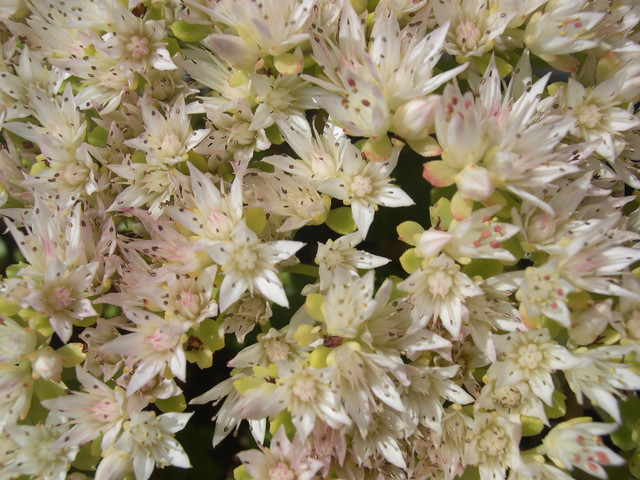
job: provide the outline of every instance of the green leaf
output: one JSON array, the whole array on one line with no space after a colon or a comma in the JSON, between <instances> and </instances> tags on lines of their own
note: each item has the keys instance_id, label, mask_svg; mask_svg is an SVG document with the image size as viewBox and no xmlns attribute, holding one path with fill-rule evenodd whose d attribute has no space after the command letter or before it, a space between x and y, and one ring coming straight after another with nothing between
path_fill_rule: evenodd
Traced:
<instances>
[{"instance_id":1,"label":"green leaf","mask_svg":"<svg viewBox=\"0 0 640 480\"><path fill-rule=\"evenodd\" d=\"M99 126L97 126L87 134L87 143L94 146L102 148L106 146L106 142L108 134L108 131L103 128Z\"/></svg>"},{"instance_id":2,"label":"green leaf","mask_svg":"<svg viewBox=\"0 0 640 480\"><path fill-rule=\"evenodd\" d=\"M412 221L405 221L397 226L397 231L400 240L412 246L416 246L419 237L425 230L419 223Z\"/></svg>"},{"instance_id":3,"label":"green leaf","mask_svg":"<svg viewBox=\"0 0 640 480\"><path fill-rule=\"evenodd\" d=\"M520 417L522 424L522 436L533 436L539 434L543 430L544 426L543 422L537 418L521 415Z\"/></svg>"},{"instance_id":4,"label":"green leaf","mask_svg":"<svg viewBox=\"0 0 640 480\"><path fill-rule=\"evenodd\" d=\"M243 465L239 466L233 470L233 476L235 480L251 480L251 476L249 474L246 470L246 467Z\"/></svg>"},{"instance_id":5,"label":"green leaf","mask_svg":"<svg viewBox=\"0 0 640 480\"><path fill-rule=\"evenodd\" d=\"M629 461L628 466L629 464L629 470L634 477L636 478L640 478L640 450L633 455Z\"/></svg>"},{"instance_id":6,"label":"green leaf","mask_svg":"<svg viewBox=\"0 0 640 480\"><path fill-rule=\"evenodd\" d=\"M552 396L552 406L544 405L545 411L548 417L552 419L561 417L566 414L566 397L563 393L558 390L555 390Z\"/></svg>"},{"instance_id":7,"label":"green leaf","mask_svg":"<svg viewBox=\"0 0 640 480\"><path fill-rule=\"evenodd\" d=\"M183 20L176 20L170 27L176 38L184 42L194 43L202 40L212 32L211 27L207 25L190 24Z\"/></svg>"},{"instance_id":8,"label":"green leaf","mask_svg":"<svg viewBox=\"0 0 640 480\"><path fill-rule=\"evenodd\" d=\"M330 211L326 221L327 226L337 233L344 235L354 232L357 228L353 219L350 207L340 207Z\"/></svg>"},{"instance_id":9,"label":"green leaf","mask_svg":"<svg viewBox=\"0 0 640 480\"><path fill-rule=\"evenodd\" d=\"M200 324L196 332L198 337L212 352L216 352L224 347L224 338L219 335L219 323L211 318L203 320Z\"/></svg>"},{"instance_id":10,"label":"green leaf","mask_svg":"<svg viewBox=\"0 0 640 480\"><path fill-rule=\"evenodd\" d=\"M274 58L274 67L282 74L293 74L300 73L302 70L304 62L303 58L297 55L290 53L284 53L275 57Z\"/></svg>"},{"instance_id":11,"label":"green leaf","mask_svg":"<svg viewBox=\"0 0 640 480\"><path fill-rule=\"evenodd\" d=\"M615 445L624 451L628 451L638 447L637 436L634 432L640 429L640 399L633 397L624 402L619 405L621 416L624 420L617 430L610 434L610 438Z\"/></svg>"},{"instance_id":12,"label":"green leaf","mask_svg":"<svg viewBox=\"0 0 640 480\"><path fill-rule=\"evenodd\" d=\"M85 355L83 351L83 343L68 343L57 350L56 353L63 357L63 364L64 368L73 367L84 361Z\"/></svg>"},{"instance_id":13,"label":"green leaf","mask_svg":"<svg viewBox=\"0 0 640 480\"><path fill-rule=\"evenodd\" d=\"M439 228L444 230L448 230L453 220L453 215L451 211L451 203L449 199L445 197L440 197L429 209L431 223L434 227Z\"/></svg>"},{"instance_id":14,"label":"green leaf","mask_svg":"<svg viewBox=\"0 0 640 480\"><path fill-rule=\"evenodd\" d=\"M486 279L503 272L503 266L500 261L488 259L473 259L470 263L462 268L462 272L466 274L470 277L479 276Z\"/></svg>"},{"instance_id":15,"label":"green leaf","mask_svg":"<svg viewBox=\"0 0 640 480\"><path fill-rule=\"evenodd\" d=\"M40 378L34 381L34 389L37 397L41 401L54 398L61 396L65 394L65 388L59 384L52 381Z\"/></svg>"},{"instance_id":16,"label":"green leaf","mask_svg":"<svg viewBox=\"0 0 640 480\"><path fill-rule=\"evenodd\" d=\"M181 394L176 396L165 399L157 399L154 403L163 413L174 412L182 412L186 409L187 405L184 395L185 394Z\"/></svg>"},{"instance_id":17,"label":"green leaf","mask_svg":"<svg viewBox=\"0 0 640 480\"><path fill-rule=\"evenodd\" d=\"M80 447L77 454L75 459L71 465L76 468L81 470L90 471L95 470L96 466L99 461L101 457L92 454L92 443L86 443Z\"/></svg>"},{"instance_id":18,"label":"green leaf","mask_svg":"<svg viewBox=\"0 0 640 480\"><path fill-rule=\"evenodd\" d=\"M325 300L323 294L313 293L306 296L304 307L307 314L316 321L323 322L324 318L322 310Z\"/></svg>"},{"instance_id":19,"label":"green leaf","mask_svg":"<svg viewBox=\"0 0 640 480\"><path fill-rule=\"evenodd\" d=\"M263 230L267 223L267 220L265 212L261 207L252 207L244 210L244 216L247 226L258 236Z\"/></svg>"},{"instance_id":20,"label":"green leaf","mask_svg":"<svg viewBox=\"0 0 640 480\"><path fill-rule=\"evenodd\" d=\"M423 259L415 254L415 249L412 248L407 250L401 255L400 260L401 265L407 273L411 274L420 268L422 264Z\"/></svg>"}]
</instances>

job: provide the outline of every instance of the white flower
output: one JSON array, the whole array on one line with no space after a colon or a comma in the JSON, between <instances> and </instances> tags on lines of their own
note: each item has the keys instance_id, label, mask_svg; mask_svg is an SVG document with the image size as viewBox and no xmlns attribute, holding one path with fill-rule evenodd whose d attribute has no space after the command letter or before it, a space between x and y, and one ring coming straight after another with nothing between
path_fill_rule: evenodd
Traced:
<instances>
[{"instance_id":1,"label":"white flower","mask_svg":"<svg viewBox=\"0 0 640 480\"><path fill-rule=\"evenodd\" d=\"M280 427L273 437L269 448L261 447L261 451L257 450L250 450L239 453L238 456L252 480L312 480L322 466L322 462L310 456L309 445L296 437L293 442L288 439L284 428Z\"/></svg>"},{"instance_id":2,"label":"white flower","mask_svg":"<svg viewBox=\"0 0 640 480\"><path fill-rule=\"evenodd\" d=\"M206 7L199 2L189 2L193 7L209 15L213 21L227 25L236 30L237 34L229 33L213 33L204 40L213 51L231 65L242 70L252 71L256 68L260 68L263 56L278 56L291 50L309 38L304 28L313 10L313 2L309 0L296 1L290 0L280 0L258 3L247 0L243 0L239 3L234 0L223 0L216 3L214 8Z\"/></svg>"},{"instance_id":3,"label":"white flower","mask_svg":"<svg viewBox=\"0 0 640 480\"><path fill-rule=\"evenodd\" d=\"M413 200L400 188L391 184L390 174L395 167L398 160L400 149L395 147L391 156L386 162L369 162L364 159L361 152L353 145L346 144L346 150L342 156L341 172L339 177L325 180L318 185L319 190L343 201L344 205L350 205L354 221L361 235L365 239L378 206L399 207L413 205Z\"/></svg>"},{"instance_id":4,"label":"white flower","mask_svg":"<svg viewBox=\"0 0 640 480\"><path fill-rule=\"evenodd\" d=\"M510 252L503 248L503 243L517 233L519 229L510 223L500 222L494 215L501 207L497 206L477 210L460 222L453 220L447 232L433 228L422 233L416 245L416 250L422 257L427 258L434 256L444 250L447 254L461 263L468 263L468 259L479 258L484 258L508 261L516 260Z\"/></svg>"},{"instance_id":5,"label":"white flower","mask_svg":"<svg viewBox=\"0 0 640 480\"><path fill-rule=\"evenodd\" d=\"M178 68L172 61L163 41L165 33L164 22L156 20L144 20L136 16L116 3L111 3L108 18L113 21L111 25L112 33L105 35L105 41L97 43L96 48L104 55L118 60L120 69L124 71L132 70L144 72L151 67L160 70L170 70Z\"/></svg>"},{"instance_id":6,"label":"white flower","mask_svg":"<svg viewBox=\"0 0 640 480\"><path fill-rule=\"evenodd\" d=\"M233 368L250 368L254 366L260 366L267 367L272 363L297 361L302 360L302 356L299 347L294 339L290 339L288 333L288 327L278 330L272 328L265 334L258 334L257 338L257 342L244 348L231 360L226 365Z\"/></svg>"},{"instance_id":7,"label":"white flower","mask_svg":"<svg viewBox=\"0 0 640 480\"><path fill-rule=\"evenodd\" d=\"M315 225L324 222L329 209L330 201L328 195L321 195L312 181L306 177L290 176L277 169L273 172L250 171L243 177L248 190L253 190L252 194L248 194L245 201L263 209L268 216L284 218L284 223L276 230L279 232L285 232L297 230L307 224Z\"/></svg>"},{"instance_id":8,"label":"white flower","mask_svg":"<svg viewBox=\"0 0 640 480\"><path fill-rule=\"evenodd\" d=\"M433 258L403 281L398 284L398 288L409 293L409 301L412 306L412 316L416 323L416 327L425 325L430 321L435 322L439 320L447 330L454 338L458 338L463 320L469 313L465 305L465 298L482 294L482 290L465 274L460 271L460 267L450 258L446 254L441 254L437 257Z\"/></svg>"},{"instance_id":9,"label":"white flower","mask_svg":"<svg viewBox=\"0 0 640 480\"><path fill-rule=\"evenodd\" d=\"M528 48L536 55L555 66L564 70L573 70L578 61L563 58L568 54L596 47L601 42L597 36L592 35L591 31L606 14L602 12L584 11L586 0L570 0L565 2L552 1L547 3L544 13L539 11L533 14L527 23L524 40Z\"/></svg>"},{"instance_id":10,"label":"white flower","mask_svg":"<svg viewBox=\"0 0 640 480\"><path fill-rule=\"evenodd\" d=\"M30 371L22 366L4 365L0 364L0 429L17 423L18 419L24 419L28 413L31 403L32 398L34 381Z\"/></svg>"},{"instance_id":11,"label":"white flower","mask_svg":"<svg viewBox=\"0 0 640 480\"><path fill-rule=\"evenodd\" d=\"M98 264L94 263L81 265L70 271L57 259L53 259L48 265L42 279L33 279L31 292L21 300L25 308L32 308L48 316L50 323L62 341L66 343L71 337L73 324L77 324L81 319L97 315L88 296Z\"/></svg>"},{"instance_id":12,"label":"white flower","mask_svg":"<svg viewBox=\"0 0 640 480\"><path fill-rule=\"evenodd\" d=\"M278 373L280 377L276 382L277 387L272 395L285 401L286 408L291 415L291 420L301 441L305 441L319 420L337 430L352 423L331 387L330 382L331 374L329 369L316 369L300 363L279 363L278 368Z\"/></svg>"},{"instance_id":13,"label":"white flower","mask_svg":"<svg viewBox=\"0 0 640 480\"><path fill-rule=\"evenodd\" d=\"M191 183L191 190L183 189L177 203L185 206L171 206L166 209L170 217L197 236L201 245L210 245L215 241L228 239L234 228L240 221L242 217L243 194L241 178L239 177L234 181L226 194L223 189L216 186L210 177L202 173L189 162L189 175Z\"/></svg>"},{"instance_id":14,"label":"white flower","mask_svg":"<svg viewBox=\"0 0 640 480\"><path fill-rule=\"evenodd\" d=\"M539 480L574 480L574 478L563 471L553 466L546 463L544 458L542 455L532 454L522 454L521 459L525 467L525 470L519 471L511 470L509 475L508 480L528 480L532 479Z\"/></svg>"},{"instance_id":15,"label":"white flower","mask_svg":"<svg viewBox=\"0 0 640 480\"><path fill-rule=\"evenodd\" d=\"M373 269L386 264L390 261L383 257L371 254L363 250L356 250L354 247L362 241L362 236L358 231L350 234L345 235L334 240L327 240L325 244L319 243L315 259L315 261L319 266L320 290L325 290L331 286L334 282L334 276L338 269L345 269L356 273L358 269Z\"/></svg>"},{"instance_id":16,"label":"white flower","mask_svg":"<svg viewBox=\"0 0 640 480\"><path fill-rule=\"evenodd\" d=\"M465 451L467 462L478 466L481 480L505 479L506 475L506 469L519 470L525 469L520 457L519 444L521 433L521 424L512 417L503 417L494 412L489 413L475 413L474 418L474 424L470 440Z\"/></svg>"},{"instance_id":17,"label":"white flower","mask_svg":"<svg viewBox=\"0 0 640 480\"><path fill-rule=\"evenodd\" d=\"M15 425L7 428L8 433L17 446L17 454L11 463L6 467L6 471L19 475L32 475L45 480L64 480L71 463L75 458L79 448L75 446L60 446L56 442L60 435L64 434L66 428L53 425L48 421L46 425Z\"/></svg>"},{"instance_id":18,"label":"white flower","mask_svg":"<svg viewBox=\"0 0 640 480\"><path fill-rule=\"evenodd\" d=\"M101 350L110 353L117 353L123 357L127 366L134 371L127 386L127 396L134 394L157 375L162 373L167 366L174 375L184 382L186 373L186 359L182 344L182 334L188 330L189 325L178 321L167 320L146 310L135 308L126 308L124 311L126 316L134 322L136 326L128 326L122 327L132 333L117 337L102 346Z\"/></svg>"},{"instance_id":19,"label":"white flower","mask_svg":"<svg viewBox=\"0 0 640 480\"><path fill-rule=\"evenodd\" d=\"M488 372L489 378L495 378L497 387L513 385L523 382L529 385L532 393L540 398L548 405L552 405L552 395L555 389L552 376L553 371L567 369L578 364L578 360L565 348L553 341L547 329L513 332L506 335L494 336L499 361L492 364Z\"/></svg>"},{"instance_id":20,"label":"white flower","mask_svg":"<svg viewBox=\"0 0 640 480\"><path fill-rule=\"evenodd\" d=\"M172 165L187 160L189 151L196 147L209 132L209 129L191 130L189 118L184 96L180 94L166 114L166 118L153 106L150 99L142 99L141 114L145 130L139 137L123 142L129 146L145 152L153 157L155 163L161 163Z\"/></svg>"},{"instance_id":21,"label":"white flower","mask_svg":"<svg viewBox=\"0 0 640 480\"><path fill-rule=\"evenodd\" d=\"M571 471L575 467L601 479L606 479L607 475L602 466L619 465L626 463L624 459L607 447L599 436L611 433L618 427L613 424L591 422L591 418L585 417L579 417L559 424L552 429L543 440L541 452L547 456L559 467Z\"/></svg>"},{"instance_id":22,"label":"white flower","mask_svg":"<svg viewBox=\"0 0 640 480\"><path fill-rule=\"evenodd\" d=\"M564 370L569 385L576 395L577 402L582 404L584 396L588 397L593 404L605 410L618 423L622 423L617 397L621 396L623 391L640 390L640 377L628 365L623 362L616 361L632 351L632 346L603 346L587 350L581 348L572 353L579 360L579 364Z\"/></svg>"},{"instance_id":23,"label":"white flower","mask_svg":"<svg viewBox=\"0 0 640 480\"><path fill-rule=\"evenodd\" d=\"M288 306L288 301L282 284L276 273L276 264L289 258L304 245L300 242L288 241L262 242L253 231L252 232L243 220L232 231L228 240L216 242L206 248L207 252L221 268L224 278L220 287L220 310L223 311L240 298L247 289L253 294L255 289L271 301L283 306Z\"/></svg>"},{"instance_id":24,"label":"white flower","mask_svg":"<svg viewBox=\"0 0 640 480\"><path fill-rule=\"evenodd\" d=\"M123 477L126 472L130 471L132 466L136 480L148 480L155 466L162 467L169 465L185 468L191 467L188 457L181 445L174 439L172 434L184 428L192 413L168 413L158 416L152 411L142 411L135 414L123 426L123 432L113 446L103 453L103 458L97 468L95 476L96 480L115 480Z\"/></svg>"},{"instance_id":25,"label":"white flower","mask_svg":"<svg viewBox=\"0 0 640 480\"><path fill-rule=\"evenodd\" d=\"M521 301L521 310L528 317L534 317L540 315L544 315L556 321L566 327L570 327L571 315L566 302L567 295L574 290L574 286L564 278L559 270L556 262L551 261L538 268L529 266L525 271L520 288L516 293L516 298Z\"/></svg>"},{"instance_id":26,"label":"white flower","mask_svg":"<svg viewBox=\"0 0 640 480\"><path fill-rule=\"evenodd\" d=\"M616 75L592 87L586 87L576 80L571 78L568 79L564 99L564 107L573 112L575 119L575 124L571 131L575 136L586 141L599 141L596 152L611 162L624 149L625 143L622 138L622 132L638 127L640 123L640 118L624 108L625 98L619 98L629 74L626 70L620 70Z\"/></svg>"},{"instance_id":27,"label":"white flower","mask_svg":"<svg viewBox=\"0 0 640 480\"><path fill-rule=\"evenodd\" d=\"M441 433L441 423L444 412L443 404L445 400L454 403L463 405L473 403L473 398L452 380L460 368L456 365L444 367L431 367L420 365L420 362L414 362L408 371L409 385L402 388L402 398L407 410L404 416L410 428L410 434L421 425Z\"/></svg>"},{"instance_id":28,"label":"white flower","mask_svg":"<svg viewBox=\"0 0 640 480\"><path fill-rule=\"evenodd\" d=\"M42 404L48 409L57 413L62 417L69 419L65 424L73 424L72 428L61 437L56 444L63 447L82 445L102 435L101 447L104 451L113 443L121 429L124 420L128 418L125 402L125 391L119 387L111 388L88 373L82 367L76 367L76 376L83 388L84 392L72 391L72 395L66 395L43 401Z\"/></svg>"},{"instance_id":29,"label":"white flower","mask_svg":"<svg viewBox=\"0 0 640 480\"><path fill-rule=\"evenodd\" d=\"M22 327L12 319L4 316L0 316L0 364L18 364L27 358L27 356L35 350L37 346L37 342L36 333L31 329Z\"/></svg>"},{"instance_id":30,"label":"white flower","mask_svg":"<svg viewBox=\"0 0 640 480\"><path fill-rule=\"evenodd\" d=\"M457 0L443 3L437 2L433 3L434 13L438 24L444 25L450 22L445 49L449 54L457 56L458 61L460 62L471 56L479 57L492 48L496 40L504 31L517 12L505 2L481 0Z\"/></svg>"}]
</instances>

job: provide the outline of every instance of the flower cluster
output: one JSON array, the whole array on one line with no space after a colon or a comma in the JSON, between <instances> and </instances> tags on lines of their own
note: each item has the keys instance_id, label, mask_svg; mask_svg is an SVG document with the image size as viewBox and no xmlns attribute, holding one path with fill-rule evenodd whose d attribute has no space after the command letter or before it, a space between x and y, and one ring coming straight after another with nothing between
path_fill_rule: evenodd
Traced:
<instances>
[{"instance_id":1,"label":"flower cluster","mask_svg":"<svg viewBox=\"0 0 640 480\"><path fill-rule=\"evenodd\" d=\"M640 411L635 391L640 389L640 114L640 5L634 0L90 0L4 1L0 9L0 216L15 250L0 284L0 479L149 480L155 467L192 467L188 454L175 437L193 415L193 405L219 403L211 430L214 447L246 423L258 447L237 453L236 480L389 479L567 480L576 468L602 479L629 460L632 473L640 478ZM213 369L222 382L200 387ZM226 365L213 354L223 349L229 354Z\"/></svg>"}]
</instances>

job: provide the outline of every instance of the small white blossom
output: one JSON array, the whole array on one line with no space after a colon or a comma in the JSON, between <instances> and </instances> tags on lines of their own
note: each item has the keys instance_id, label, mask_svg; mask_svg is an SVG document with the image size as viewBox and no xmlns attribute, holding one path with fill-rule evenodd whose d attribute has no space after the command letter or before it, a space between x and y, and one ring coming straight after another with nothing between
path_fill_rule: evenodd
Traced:
<instances>
[{"instance_id":1,"label":"small white blossom","mask_svg":"<svg viewBox=\"0 0 640 480\"><path fill-rule=\"evenodd\" d=\"M207 252L221 267L224 277L220 289L220 310L223 311L240 298L243 293L248 290L253 294L255 289L270 300L280 305L288 306L288 301L281 282L276 273L276 263L289 258L304 245L300 242L288 241L262 242L253 231L251 231L243 221L236 226L231 233L228 240L216 242L207 248Z\"/></svg>"},{"instance_id":2,"label":"small white blossom","mask_svg":"<svg viewBox=\"0 0 640 480\"><path fill-rule=\"evenodd\" d=\"M561 423L553 428L544 438L541 450L546 455L559 467L571 471L575 467L601 479L606 479L607 475L602 466L619 465L625 463L624 459L607 447L599 436L611 433L618 427L613 424L591 422L591 418L585 417L580 417Z\"/></svg>"}]
</instances>

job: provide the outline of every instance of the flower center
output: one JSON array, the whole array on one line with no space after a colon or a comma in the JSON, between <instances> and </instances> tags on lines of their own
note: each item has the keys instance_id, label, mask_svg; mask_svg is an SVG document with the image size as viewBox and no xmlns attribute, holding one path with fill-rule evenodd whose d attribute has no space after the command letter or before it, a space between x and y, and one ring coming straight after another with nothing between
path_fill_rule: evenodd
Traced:
<instances>
[{"instance_id":1,"label":"flower center","mask_svg":"<svg viewBox=\"0 0 640 480\"><path fill-rule=\"evenodd\" d=\"M275 362L287 360L289 356L289 346L285 343L276 340L269 342L269 346L270 347L266 348L268 358L271 362Z\"/></svg>"},{"instance_id":2,"label":"flower center","mask_svg":"<svg viewBox=\"0 0 640 480\"><path fill-rule=\"evenodd\" d=\"M360 175L356 175L353 180L351 184L350 188L354 196L360 198L364 197L372 192L373 189L371 179L372 178Z\"/></svg>"},{"instance_id":3,"label":"flower center","mask_svg":"<svg viewBox=\"0 0 640 480\"><path fill-rule=\"evenodd\" d=\"M589 129L592 129L598 126L602 117L598 106L593 104L588 104L580 106L577 110L577 121L583 126Z\"/></svg>"},{"instance_id":4,"label":"flower center","mask_svg":"<svg viewBox=\"0 0 640 480\"><path fill-rule=\"evenodd\" d=\"M129 39L126 49L130 52L132 57L136 59L148 55L150 51L149 44L149 40L147 37L143 37L136 35L132 35Z\"/></svg>"},{"instance_id":5,"label":"flower center","mask_svg":"<svg viewBox=\"0 0 640 480\"><path fill-rule=\"evenodd\" d=\"M335 250L329 249L323 257L323 260L327 267L332 268L341 265L348 262L346 262L343 254Z\"/></svg>"},{"instance_id":6,"label":"flower center","mask_svg":"<svg viewBox=\"0 0 640 480\"><path fill-rule=\"evenodd\" d=\"M441 271L436 271L430 276L428 284L430 293L434 296L439 296L443 297L448 294L453 284L452 278L447 274Z\"/></svg>"},{"instance_id":7,"label":"flower center","mask_svg":"<svg viewBox=\"0 0 640 480\"><path fill-rule=\"evenodd\" d=\"M184 148L183 143L179 138L174 132L168 132L164 136L160 146L162 152L171 157L176 157L180 155Z\"/></svg>"},{"instance_id":8,"label":"flower center","mask_svg":"<svg viewBox=\"0 0 640 480\"><path fill-rule=\"evenodd\" d=\"M494 425L484 430L480 433L480 437L477 442L477 450L485 455L484 456L489 458L494 457L502 457L506 449L507 443L509 438L502 428Z\"/></svg>"},{"instance_id":9,"label":"flower center","mask_svg":"<svg viewBox=\"0 0 640 480\"><path fill-rule=\"evenodd\" d=\"M165 351L170 349L172 343L170 338L161 331L156 331L146 336L146 343L148 347L155 351Z\"/></svg>"},{"instance_id":10,"label":"flower center","mask_svg":"<svg viewBox=\"0 0 640 480\"><path fill-rule=\"evenodd\" d=\"M517 407L521 404L522 400L522 395L516 388L509 386L502 387L496 388L493 402L505 408L513 408Z\"/></svg>"},{"instance_id":11,"label":"flower center","mask_svg":"<svg viewBox=\"0 0 640 480\"><path fill-rule=\"evenodd\" d=\"M65 309L74 303L73 293L72 289L65 286L56 286L51 292L49 299L50 306L52 307L55 312L58 312Z\"/></svg>"},{"instance_id":12,"label":"flower center","mask_svg":"<svg viewBox=\"0 0 640 480\"><path fill-rule=\"evenodd\" d=\"M237 270L248 271L254 270L258 259L258 256L253 250L246 246L243 246L236 249L234 253L234 257L236 264Z\"/></svg>"},{"instance_id":13,"label":"flower center","mask_svg":"<svg viewBox=\"0 0 640 480\"><path fill-rule=\"evenodd\" d=\"M521 367L525 367L531 370L536 369L539 364L543 358L543 354L538 349L537 345L533 344L528 345L519 347L517 353L518 357L518 363Z\"/></svg>"},{"instance_id":14,"label":"flower center","mask_svg":"<svg viewBox=\"0 0 640 480\"><path fill-rule=\"evenodd\" d=\"M294 383L292 389L292 393L299 399L303 402L308 403L316 397L317 393L314 381L312 379L301 377Z\"/></svg>"},{"instance_id":15,"label":"flower center","mask_svg":"<svg viewBox=\"0 0 640 480\"><path fill-rule=\"evenodd\" d=\"M276 466L269 468L268 472L269 476L269 480L294 480L296 477L295 473L290 469L288 465L280 461Z\"/></svg>"},{"instance_id":16,"label":"flower center","mask_svg":"<svg viewBox=\"0 0 640 480\"><path fill-rule=\"evenodd\" d=\"M465 20L464 22L457 25L456 27L457 43L459 46L463 46L469 49L473 49L477 44L481 36L481 33L474 22L470 20Z\"/></svg>"},{"instance_id":17,"label":"flower center","mask_svg":"<svg viewBox=\"0 0 640 480\"><path fill-rule=\"evenodd\" d=\"M118 415L118 411L117 406L110 401L105 399L97 402L90 407L91 417L102 422L107 422L110 417Z\"/></svg>"}]
</instances>

